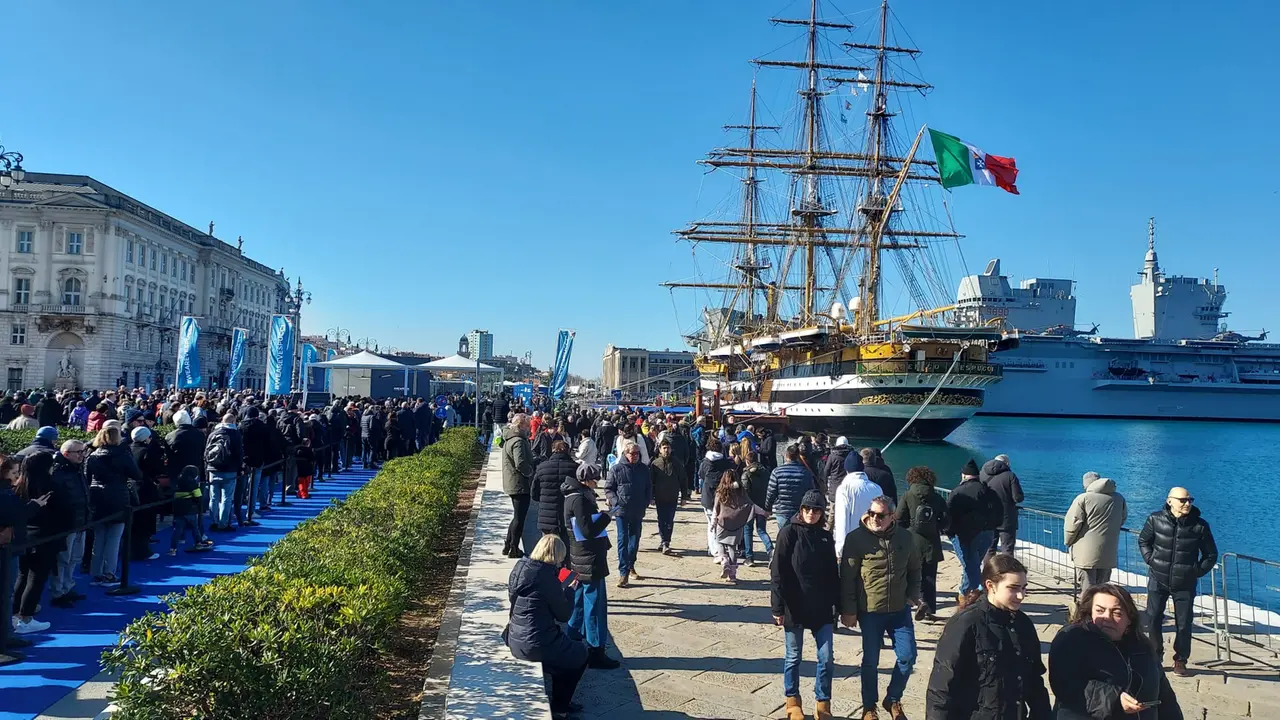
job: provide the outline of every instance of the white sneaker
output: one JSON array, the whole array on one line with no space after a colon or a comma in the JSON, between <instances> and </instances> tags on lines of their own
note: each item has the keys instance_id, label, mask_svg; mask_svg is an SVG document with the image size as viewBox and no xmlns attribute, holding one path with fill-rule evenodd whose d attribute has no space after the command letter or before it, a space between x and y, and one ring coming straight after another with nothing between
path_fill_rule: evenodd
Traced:
<instances>
[{"instance_id":1,"label":"white sneaker","mask_svg":"<svg viewBox=\"0 0 1280 720\"><path fill-rule=\"evenodd\" d=\"M18 634L26 634L46 631L51 627L50 623L38 621L34 619L28 622L17 621L14 626L14 632Z\"/></svg>"}]
</instances>

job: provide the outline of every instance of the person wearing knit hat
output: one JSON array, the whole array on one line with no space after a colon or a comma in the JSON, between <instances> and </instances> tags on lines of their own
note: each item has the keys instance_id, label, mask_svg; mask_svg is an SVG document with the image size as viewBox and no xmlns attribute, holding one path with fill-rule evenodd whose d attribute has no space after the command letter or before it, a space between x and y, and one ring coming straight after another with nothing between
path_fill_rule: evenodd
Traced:
<instances>
[{"instance_id":1,"label":"person wearing knit hat","mask_svg":"<svg viewBox=\"0 0 1280 720\"><path fill-rule=\"evenodd\" d=\"M834 512L832 514L832 524L838 557L842 550L847 535L858 528L864 515L871 506L873 501L884 494L882 488L870 479L864 470L864 464L858 452L851 452L845 459L846 475L835 492Z\"/></svg>"},{"instance_id":2,"label":"person wearing knit hat","mask_svg":"<svg viewBox=\"0 0 1280 720\"><path fill-rule=\"evenodd\" d=\"M14 430L29 429L37 429L39 424L35 417L35 409L33 405L23 403L20 407L20 414L12 420L6 425L6 429Z\"/></svg>"},{"instance_id":3,"label":"person wearing knit hat","mask_svg":"<svg viewBox=\"0 0 1280 720\"><path fill-rule=\"evenodd\" d=\"M972 590L980 590L982 564L1003 514L999 498L979 478L980 472L975 462L971 458L961 469L961 482L950 494L947 501L949 522L948 533L951 537L953 548L963 570L960 581L958 601Z\"/></svg>"},{"instance_id":4,"label":"person wearing knit hat","mask_svg":"<svg viewBox=\"0 0 1280 720\"><path fill-rule=\"evenodd\" d=\"M771 612L775 624L785 629L783 677L786 716L788 720L803 720L805 716L800 697L800 669L805 630L809 631L817 647L817 662L814 693L817 702L814 718L831 719L831 700L834 665L833 650L834 621L839 595L839 570L835 553L835 541L823 522L828 500L820 490L810 489L802 495L799 510L790 521L780 528L771 565Z\"/></svg>"}]
</instances>

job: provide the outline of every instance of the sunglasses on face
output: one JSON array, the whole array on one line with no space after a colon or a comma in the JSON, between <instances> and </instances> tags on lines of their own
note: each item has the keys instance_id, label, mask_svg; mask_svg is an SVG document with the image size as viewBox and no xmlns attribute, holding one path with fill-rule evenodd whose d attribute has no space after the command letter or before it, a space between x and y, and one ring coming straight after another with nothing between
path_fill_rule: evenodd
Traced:
<instances>
[{"instance_id":1,"label":"sunglasses on face","mask_svg":"<svg viewBox=\"0 0 1280 720\"><path fill-rule=\"evenodd\" d=\"M1188 504L1194 502L1194 498L1192 497L1180 498L1182 497L1172 497L1170 499L1183 504Z\"/></svg>"},{"instance_id":2,"label":"sunglasses on face","mask_svg":"<svg viewBox=\"0 0 1280 720\"><path fill-rule=\"evenodd\" d=\"M868 510L866 514L870 517L878 520L882 520L889 517L889 513L882 513Z\"/></svg>"}]
</instances>

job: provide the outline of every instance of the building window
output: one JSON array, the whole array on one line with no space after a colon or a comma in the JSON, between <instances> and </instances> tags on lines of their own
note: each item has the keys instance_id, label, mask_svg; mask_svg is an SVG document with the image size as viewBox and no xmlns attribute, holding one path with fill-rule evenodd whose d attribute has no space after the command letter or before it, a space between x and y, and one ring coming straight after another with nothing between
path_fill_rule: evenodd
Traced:
<instances>
[{"instance_id":1,"label":"building window","mask_svg":"<svg viewBox=\"0 0 1280 720\"><path fill-rule=\"evenodd\" d=\"M181 261L181 280L185 282L187 279L187 262L185 259Z\"/></svg>"},{"instance_id":2,"label":"building window","mask_svg":"<svg viewBox=\"0 0 1280 720\"><path fill-rule=\"evenodd\" d=\"M126 263L130 264L134 263L135 252L135 248L133 240L126 240Z\"/></svg>"},{"instance_id":3,"label":"building window","mask_svg":"<svg viewBox=\"0 0 1280 720\"><path fill-rule=\"evenodd\" d=\"M67 235L67 254L81 254L83 250L83 234L76 232L69 232Z\"/></svg>"},{"instance_id":4,"label":"building window","mask_svg":"<svg viewBox=\"0 0 1280 720\"><path fill-rule=\"evenodd\" d=\"M25 345L26 337L26 328L24 323L13 323L11 326L11 344L16 345Z\"/></svg>"},{"instance_id":5,"label":"building window","mask_svg":"<svg viewBox=\"0 0 1280 720\"><path fill-rule=\"evenodd\" d=\"M131 342L131 332L127 327L125 331L124 342L124 348L126 351L132 349L130 348Z\"/></svg>"},{"instance_id":6,"label":"building window","mask_svg":"<svg viewBox=\"0 0 1280 720\"><path fill-rule=\"evenodd\" d=\"M23 368L12 368L8 368L7 381L8 390L12 392L16 392L23 389Z\"/></svg>"},{"instance_id":7,"label":"building window","mask_svg":"<svg viewBox=\"0 0 1280 720\"><path fill-rule=\"evenodd\" d=\"M177 308L178 299L177 296L171 296L170 309L175 311Z\"/></svg>"},{"instance_id":8,"label":"building window","mask_svg":"<svg viewBox=\"0 0 1280 720\"><path fill-rule=\"evenodd\" d=\"M155 291L151 289L148 293L148 309L153 311L155 304Z\"/></svg>"},{"instance_id":9,"label":"building window","mask_svg":"<svg viewBox=\"0 0 1280 720\"><path fill-rule=\"evenodd\" d=\"M166 253L161 256L160 269L161 274L166 274L168 270L168 254Z\"/></svg>"},{"instance_id":10,"label":"building window","mask_svg":"<svg viewBox=\"0 0 1280 720\"><path fill-rule=\"evenodd\" d=\"M136 293L136 299L139 307L139 311L142 311L143 308L144 290L142 287L138 287Z\"/></svg>"},{"instance_id":11,"label":"building window","mask_svg":"<svg viewBox=\"0 0 1280 720\"><path fill-rule=\"evenodd\" d=\"M158 256L157 250L153 248L150 253L150 269L154 271L157 269L157 254Z\"/></svg>"},{"instance_id":12,"label":"building window","mask_svg":"<svg viewBox=\"0 0 1280 720\"><path fill-rule=\"evenodd\" d=\"M176 279L178 276L178 259L175 257L172 264L170 273L171 277Z\"/></svg>"},{"instance_id":13,"label":"building window","mask_svg":"<svg viewBox=\"0 0 1280 720\"><path fill-rule=\"evenodd\" d=\"M14 303L17 305L26 305L30 303L31 287L31 278L15 278L14 283Z\"/></svg>"},{"instance_id":14,"label":"building window","mask_svg":"<svg viewBox=\"0 0 1280 720\"><path fill-rule=\"evenodd\" d=\"M188 313L194 313L194 299L189 297L188 302Z\"/></svg>"},{"instance_id":15,"label":"building window","mask_svg":"<svg viewBox=\"0 0 1280 720\"><path fill-rule=\"evenodd\" d=\"M19 230L17 234L17 240L16 251L19 253L33 253L34 232L26 230Z\"/></svg>"},{"instance_id":16,"label":"building window","mask_svg":"<svg viewBox=\"0 0 1280 720\"><path fill-rule=\"evenodd\" d=\"M77 278L67 278L63 284L62 304L65 305L77 306L81 304L82 282Z\"/></svg>"}]
</instances>

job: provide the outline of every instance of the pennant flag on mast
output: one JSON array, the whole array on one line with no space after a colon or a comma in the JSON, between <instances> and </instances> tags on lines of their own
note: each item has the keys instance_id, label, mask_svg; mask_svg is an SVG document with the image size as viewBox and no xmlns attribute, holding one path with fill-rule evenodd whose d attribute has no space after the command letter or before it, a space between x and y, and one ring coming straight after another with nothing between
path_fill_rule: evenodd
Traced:
<instances>
[{"instance_id":1,"label":"pennant flag on mast","mask_svg":"<svg viewBox=\"0 0 1280 720\"><path fill-rule=\"evenodd\" d=\"M190 316L185 316L181 319L177 361L176 384L179 389L198 388L202 382L198 347L199 327L197 318Z\"/></svg>"},{"instance_id":2,"label":"pennant flag on mast","mask_svg":"<svg viewBox=\"0 0 1280 720\"><path fill-rule=\"evenodd\" d=\"M244 366L246 358L247 330L239 327L233 329L232 347L229 373L227 381L227 387L232 390L239 389L240 376Z\"/></svg>"},{"instance_id":3,"label":"pennant flag on mast","mask_svg":"<svg viewBox=\"0 0 1280 720\"><path fill-rule=\"evenodd\" d=\"M929 129L942 186L947 189L972 184L997 186L1013 194L1020 194L1015 184L1018 172L1014 158L990 155L973 145L945 133Z\"/></svg>"}]
</instances>

